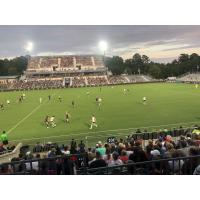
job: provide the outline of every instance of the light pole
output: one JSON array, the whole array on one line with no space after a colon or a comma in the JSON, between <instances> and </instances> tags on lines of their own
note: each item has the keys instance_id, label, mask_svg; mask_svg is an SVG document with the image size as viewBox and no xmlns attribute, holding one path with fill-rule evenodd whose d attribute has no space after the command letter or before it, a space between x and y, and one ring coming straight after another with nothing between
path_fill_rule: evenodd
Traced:
<instances>
[{"instance_id":1,"label":"light pole","mask_svg":"<svg viewBox=\"0 0 200 200\"><path fill-rule=\"evenodd\" d=\"M99 47L100 49L103 53L103 61L105 65L105 54L108 47L107 42L104 41L100 41L99 43Z\"/></svg>"},{"instance_id":2,"label":"light pole","mask_svg":"<svg viewBox=\"0 0 200 200\"><path fill-rule=\"evenodd\" d=\"M30 60L31 55L30 57L29 53L30 55L32 51L34 46L33 42L29 41L25 44L24 49L26 50L24 51L28 54L27 57L27 62L28 60L27 68Z\"/></svg>"}]
</instances>

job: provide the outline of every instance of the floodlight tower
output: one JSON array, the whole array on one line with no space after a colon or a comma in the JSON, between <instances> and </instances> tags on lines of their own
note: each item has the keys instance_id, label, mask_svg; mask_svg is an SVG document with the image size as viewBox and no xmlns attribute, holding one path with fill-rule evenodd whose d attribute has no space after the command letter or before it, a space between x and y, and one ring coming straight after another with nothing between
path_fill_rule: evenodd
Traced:
<instances>
[{"instance_id":1,"label":"floodlight tower","mask_svg":"<svg viewBox=\"0 0 200 200\"><path fill-rule=\"evenodd\" d=\"M103 53L103 58L105 64L105 54L108 47L107 42L105 41L100 41L99 43L99 47L100 49Z\"/></svg>"},{"instance_id":2,"label":"floodlight tower","mask_svg":"<svg viewBox=\"0 0 200 200\"><path fill-rule=\"evenodd\" d=\"M34 46L33 42L29 41L25 44L24 49L27 55L28 64L30 60L30 55L32 51Z\"/></svg>"},{"instance_id":3,"label":"floodlight tower","mask_svg":"<svg viewBox=\"0 0 200 200\"><path fill-rule=\"evenodd\" d=\"M29 41L28 41L25 46L25 49L27 53L31 53L32 49L33 51L33 45L34 47L33 42Z\"/></svg>"}]
</instances>

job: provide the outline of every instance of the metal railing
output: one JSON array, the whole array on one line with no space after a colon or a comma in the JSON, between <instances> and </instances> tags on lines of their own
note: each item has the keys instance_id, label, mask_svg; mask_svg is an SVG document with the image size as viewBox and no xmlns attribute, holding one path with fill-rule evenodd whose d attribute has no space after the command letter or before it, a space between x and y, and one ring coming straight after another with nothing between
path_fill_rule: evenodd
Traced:
<instances>
[{"instance_id":1,"label":"metal railing","mask_svg":"<svg viewBox=\"0 0 200 200\"><path fill-rule=\"evenodd\" d=\"M107 141L108 137L114 137L118 139L120 138L124 138L126 140L132 138L135 140L140 139L144 140L144 142L150 139L155 140L159 138L164 136L169 135L176 141L180 135L186 136L187 134L191 134L194 129L195 129L195 124L190 127L177 128L169 129L168 132L161 131L155 130L155 128L167 128L169 127L163 125L162 127L161 126L143 127L126 129L110 130L101 131L93 132L87 132L78 134L74 134L60 135L48 137L20 139L21 140L12 140L8 142L12 145L16 145L20 142L27 145L33 146L37 143L46 144L49 142L51 142L59 144L65 144L70 143L72 138L76 140L78 142L77 143L81 140L88 146L92 145L93 147L99 140L103 141ZM137 129L145 129L148 131L145 131L137 132Z\"/></svg>"},{"instance_id":2,"label":"metal railing","mask_svg":"<svg viewBox=\"0 0 200 200\"><path fill-rule=\"evenodd\" d=\"M26 174L33 175L31 174L38 175L76 175L74 174L83 175L183 175L192 175L195 169L200 163L200 155L193 156L172 158L152 160L141 162L132 162L128 164L118 165L110 167L106 166L107 167L93 168L89 168L87 164L87 154L73 154L75 155L63 156L56 156L51 158L39 159L31 159L27 160L15 161L8 163L0 164L1 174L18 174L23 175L21 174L28 175ZM76 164L76 169L72 167L70 169L72 162ZM9 173L5 168L11 169ZM36 162L37 164L37 169L34 168ZM27 165L29 166L27 170ZM46 164L44 168L44 164ZM68 169L66 173L66 169Z\"/></svg>"}]
</instances>

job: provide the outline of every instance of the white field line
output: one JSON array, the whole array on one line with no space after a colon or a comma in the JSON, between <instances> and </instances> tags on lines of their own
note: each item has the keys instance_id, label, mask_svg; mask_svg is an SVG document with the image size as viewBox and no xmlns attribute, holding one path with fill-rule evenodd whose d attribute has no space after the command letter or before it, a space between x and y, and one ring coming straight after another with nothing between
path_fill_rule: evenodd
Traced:
<instances>
[{"instance_id":1,"label":"white field line","mask_svg":"<svg viewBox=\"0 0 200 200\"><path fill-rule=\"evenodd\" d=\"M27 115L22 119L15 125L10 129L7 131L8 134L12 132L10 131L12 131L16 128L28 118L39 109L42 105L48 101L48 98L47 100L40 104ZM55 94L51 95L54 96L54 95Z\"/></svg>"},{"instance_id":2,"label":"white field line","mask_svg":"<svg viewBox=\"0 0 200 200\"><path fill-rule=\"evenodd\" d=\"M194 121L196 122L183 122L171 124L167 124L155 126L141 127L137 127L122 129L115 129L99 131L95 132L96 131L92 132L86 132L75 134L69 134L53 136L43 137L26 138L24 139L12 140L11 142L21 141L22 143L22 141L37 140L43 140L53 138L58 138L67 136L67 137L78 136L85 135L87 136L85 137L90 137L86 135L90 134L95 134L109 132L126 131L130 130L141 129L157 128L161 127L174 126L178 125L191 124L199 123L199 121Z\"/></svg>"},{"instance_id":3,"label":"white field line","mask_svg":"<svg viewBox=\"0 0 200 200\"><path fill-rule=\"evenodd\" d=\"M40 108L42 104L38 106L34 109L27 115L14 126L6 132L8 133L8 134L16 128L22 123L35 112Z\"/></svg>"}]
</instances>

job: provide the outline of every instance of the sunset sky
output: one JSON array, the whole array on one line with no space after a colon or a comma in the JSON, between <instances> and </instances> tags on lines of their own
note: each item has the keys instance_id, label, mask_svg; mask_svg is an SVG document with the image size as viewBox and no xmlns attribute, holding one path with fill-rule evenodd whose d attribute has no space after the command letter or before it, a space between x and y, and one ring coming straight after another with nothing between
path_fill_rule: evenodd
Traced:
<instances>
[{"instance_id":1,"label":"sunset sky","mask_svg":"<svg viewBox=\"0 0 200 200\"><path fill-rule=\"evenodd\" d=\"M99 41L103 40L107 42L108 46L106 53L107 56L111 56L116 55L121 56L126 59L132 57L133 54L137 53L144 54L150 57L151 60L161 62L168 62L178 57L182 53L196 53L200 54L200 26L137 26L69 26L0 26L0 58L11 58L29 53L34 56L39 55L87 54L102 54L98 46ZM28 52L24 49L28 41L33 42L33 52Z\"/></svg>"}]
</instances>

